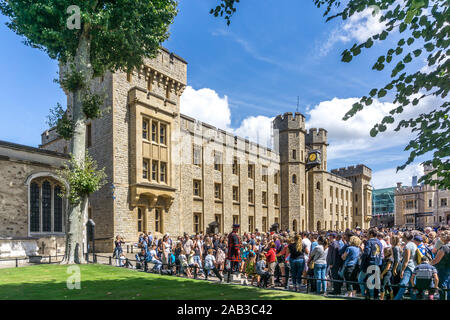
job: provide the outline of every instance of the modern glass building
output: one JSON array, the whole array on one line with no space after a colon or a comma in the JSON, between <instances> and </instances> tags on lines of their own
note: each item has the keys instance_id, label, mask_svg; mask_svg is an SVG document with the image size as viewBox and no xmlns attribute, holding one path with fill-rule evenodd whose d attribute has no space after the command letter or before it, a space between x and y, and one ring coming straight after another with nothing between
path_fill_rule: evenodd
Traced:
<instances>
[{"instance_id":1,"label":"modern glass building","mask_svg":"<svg viewBox=\"0 0 450 320\"><path fill-rule=\"evenodd\" d=\"M395 207L395 197L394 193L396 188L392 187L393 188L373 189L372 194L372 206L373 210L371 226L377 226L382 225L387 227L391 227L394 223Z\"/></svg>"}]
</instances>

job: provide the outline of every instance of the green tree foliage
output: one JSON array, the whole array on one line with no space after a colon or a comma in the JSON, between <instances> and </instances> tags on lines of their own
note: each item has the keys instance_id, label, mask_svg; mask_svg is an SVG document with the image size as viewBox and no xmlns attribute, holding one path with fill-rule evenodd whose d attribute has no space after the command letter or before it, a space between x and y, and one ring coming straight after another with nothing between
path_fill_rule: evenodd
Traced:
<instances>
[{"instance_id":1,"label":"green tree foliage","mask_svg":"<svg viewBox=\"0 0 450 320\"><path fill-rule=\"evenodd\" d=\"M0 0L0 12L9 18L7 26L23 38L26 45L43 50L53 59L58 59L63 71L58 82L70 97L71 102L64 111L60 105L50 112L49 122L55 126L59 134L71 142L70 151L73 157L70 163L71 173L65 172L70 184L69 197L71 205L68 220L65 263L84 263L82 252L82 236L84 227L82 218L87 202L87 196L101 186L101 171L94 175L95 168L86 157L86 120L100 117L104 96L92 90L94 78L103 76L107 71L114 72L120 70L129 72L142 67L145 58L154 57L161 45L169 36L168 29L177 13L177 1L171 0Z\"/></svg>"},{"instance_id":2,"label":"green tree foliage","mask_svg":"<svg viewBox=\"0 0 450 320\"><path fill-rule=\"evenodd\" d=\"M396 106L381 122L375 125L370 132L372 137L387 130L387 125L396 122L395 131L410 129L414 137L404 149L410 153L407 161L396 169L401 170L420 156L432 156L422 164L433 166L434 170L419 180L432 185L436 185L440 188L450 188L450 122L449 118L450 110L448 95L450 84L449 72L450 62L449 38L450 26L449 0L349 0L344 2L337 0L313 0L317 8L324 8L324 15L327 21L338 18L345 20L357 13L367 10L374 10L374 15L379 12L380 22L385 23L386 27L381 33L374 35L362 43L356 44L342 53L342 62L349 62L364 50L372 47L376 42L385 40L391 35L398 32L403 36L396 46L387 50L385 54L379 57L372 67L373 70L381 71L391 66L391 81L381 88L374 88L346 113L344 120L351 118L365 107L372 104L374 98L382 98L388 95L393 97L393 102ZM406 108L412 108L427 96L435 96L441 101L431 112L420 114L417 118L399 119ZM232 14L236 11L235 4L240 1L227 0L219 0L219 5L210 12L216 16L224 16L229 25ZM424 71L420 63L425 57L428 71ZM417 67L410 67L405 71L407 65L413 65Z\"/></svg>"},{"instance_id":3,"label":"green tree foliage","mask_svg":"<svg viewBox=\"0 0 450 320\"><path fill-rule=\"evenodd\" d=\"M76 204L80 202L82 197L85 197L99 190L106 182L106 176L105 169L98 170L96 161L93 160L88 153L86 153L85 160L81 165L72 157L68 164L66 164L62 170L58 170L58 175L65 179L71 188L67 191L64 185L63 187L62 193L72 204Z\"/></svg>"}]
</instances>

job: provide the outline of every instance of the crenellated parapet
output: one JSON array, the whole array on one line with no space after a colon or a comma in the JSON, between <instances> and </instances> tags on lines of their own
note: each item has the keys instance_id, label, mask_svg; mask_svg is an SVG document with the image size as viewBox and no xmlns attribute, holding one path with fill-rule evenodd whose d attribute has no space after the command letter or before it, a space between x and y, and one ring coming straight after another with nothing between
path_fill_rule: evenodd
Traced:
<instances>
[{"instance_id":1,"label":"crenellated parapet","mask_svg":"<svg viewBox=\"0 0 450 320\"><path fill-rule=\"evenodd\" d=\"M360 165L346 167L342 168L336 169L331 170L331 172L340 176L345 177L349 177L353 176L362 175L370 179L372 176L372 170L366 166L362 164L358 164Z\"/></svg>"},{"instance_id":2,"label":"crenellated parapet","mask_svg":"<svg viewBox=\"0 0 450 320\"><path fill-rule=\"evenodd\" d=\"M282 115L279 115L274 119L273 124L273 128L276 130L282 131L291 130L300 130L305 131L305 116L302 114L297 112L294 114L291 112L287 112Z\"/></svg>"},{"instance_id":3,"label":"crenellated parapet","mask_svg":"<svg viewBox=\"0 0 450 320\"><path fill-rule=\"evenodd\" d=\"M305 142L307 145L320 144L327 144L327 130L326 130L322 128L316 129L318 128L310 128L305 137Z\"/></svg>"}]
</instances>

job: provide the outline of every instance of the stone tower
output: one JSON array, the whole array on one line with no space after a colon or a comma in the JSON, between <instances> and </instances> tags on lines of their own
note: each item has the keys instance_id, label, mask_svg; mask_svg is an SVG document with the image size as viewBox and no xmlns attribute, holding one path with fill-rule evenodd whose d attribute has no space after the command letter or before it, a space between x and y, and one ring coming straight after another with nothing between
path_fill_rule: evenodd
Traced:
<instances>
[{"instance_id":1,"label":"stone tower","mask_svg":"<svg viewBox=\"0 0 450 320\"><path fill-rule=\"evenodd\" d=\"M317 130L316 128L311 128L305 137L305 141L308 148L314 150L319 150L321 154L321 165L308 172L307 178L308 194L308 230L321 230L324 226L324 222L326 219L326 213L324 209L325 193L325 187L327 184L327 175L323 174L327 171L327 166L326 162L327 158L327 131L321 128Z\"/></svg>"},{"instance_id":2,"label":"stone tower","mask_svg":"<svg viewBox=\"0 0 450 320\"><path fill-rule=\"evenodd\" d=\"M372 188L370 184L372 173L371 169L361 164L360 165L337 169L330 171L333 173L346 178L352 182L353 186L353 221L354 225L350 227L358 226L364 229L368 229L370 227L370 223L372 216Z\"/></svg>"},{"instance_id":3,"label":"stone tower","mask_svg":"<svg viewBox=\"0 0 450 320\"><path fill-rule=\"evenodd\" d=\"M306 230L308 224L306 212L306 197L305 164L306 157L305 150L305 119L304 115L297 113L293 114L289 112L276 117L273 124L275 149L279 152L280 156L281 202L281 228L296 231Z\"/></svg>"}]
</instances>

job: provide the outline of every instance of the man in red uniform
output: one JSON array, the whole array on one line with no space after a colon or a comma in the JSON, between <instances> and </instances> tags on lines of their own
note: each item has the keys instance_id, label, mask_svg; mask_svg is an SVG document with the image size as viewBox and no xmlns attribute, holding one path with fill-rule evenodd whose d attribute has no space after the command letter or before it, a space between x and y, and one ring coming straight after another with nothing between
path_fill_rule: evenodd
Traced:
<instances>
[{"instance_id":1,"label":"man in red uniform","mask_svg":"<svg viewBox=\"0 0 450 320\"><path fill-rule=\"evenodd\" d=\"M239 269L239 264L241 260L240 255L241 242L239 237L237 233L239 229L240 225L238 224L234 224L232 233L229 234L228 239L228 249L227 258L230 262L231 273L232 272L237 272Z\"/></svg>"}]
</instances>

